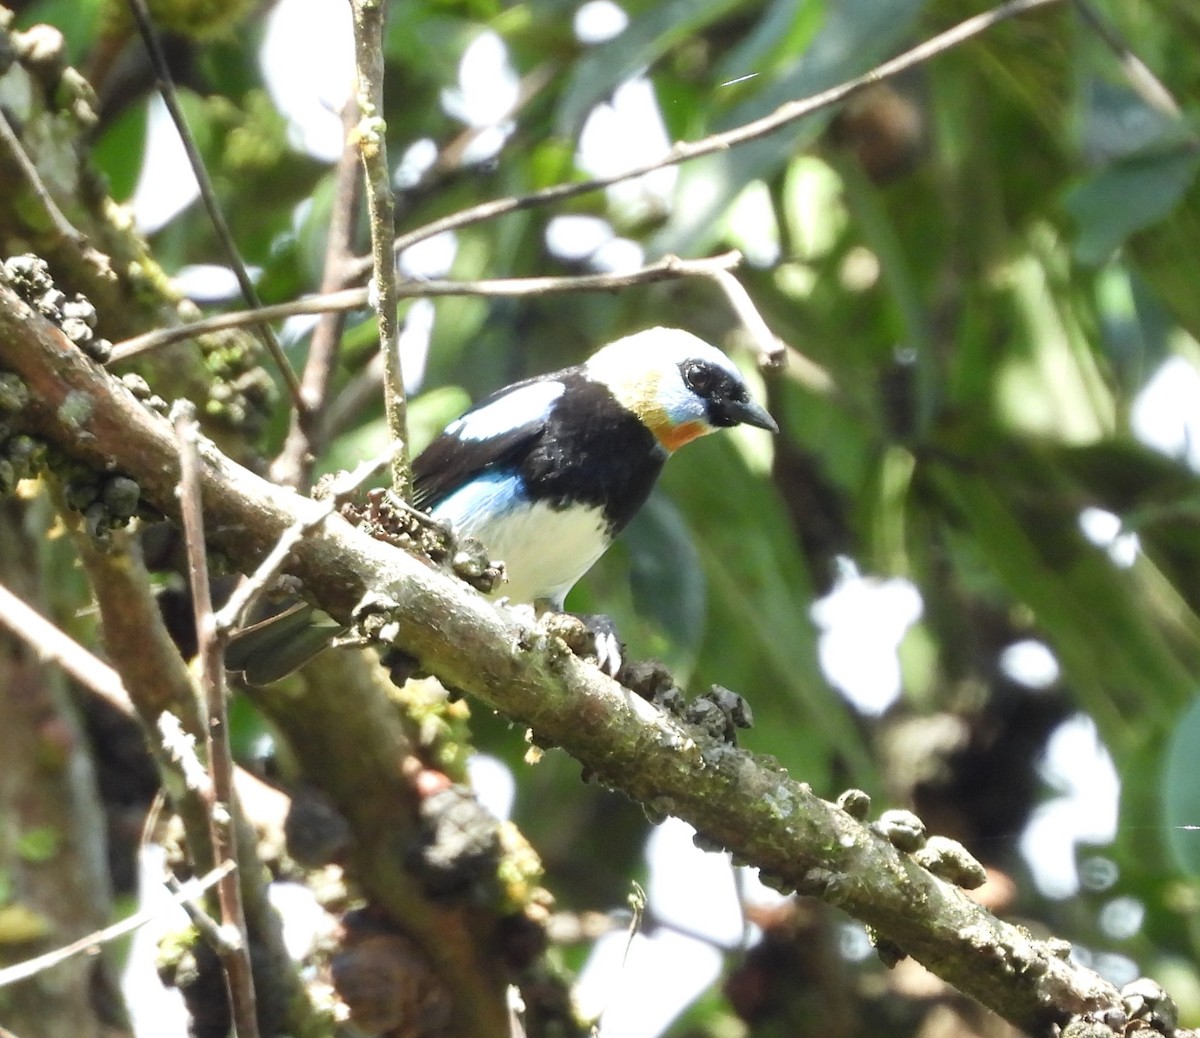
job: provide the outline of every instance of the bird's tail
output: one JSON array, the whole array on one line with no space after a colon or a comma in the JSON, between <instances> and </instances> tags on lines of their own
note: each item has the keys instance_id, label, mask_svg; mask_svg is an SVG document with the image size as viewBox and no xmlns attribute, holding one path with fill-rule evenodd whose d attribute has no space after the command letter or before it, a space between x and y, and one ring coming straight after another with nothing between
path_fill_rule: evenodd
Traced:
<instances>
[{"instance_id":1,"label":"bird's tail","mask_svg":"<svg viewBox=\"0 0 1200 1038\"><path fill-rule=\"evenodd\" d=\"M226 666L228 670L241 673L248 684L258 686L269 684L290 674L327 647L331 640L347 629L327 614L303 601L280 613L236 632L231 637L226 654Z\"/></svg>"}]
</instances>

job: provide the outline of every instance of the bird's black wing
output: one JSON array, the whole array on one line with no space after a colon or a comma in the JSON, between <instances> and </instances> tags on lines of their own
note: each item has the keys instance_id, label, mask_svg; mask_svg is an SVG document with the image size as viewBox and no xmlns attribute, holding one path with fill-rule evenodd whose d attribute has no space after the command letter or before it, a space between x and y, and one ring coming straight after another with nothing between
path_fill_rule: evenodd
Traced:
<instances>
[{"instance_id":1,"label":"bird's black wing","mask_svg":"<svg viewBox=\"0 0 1200 1038\"><path fill-rule=\"evenodd\" d=\"M533 448L546 430L548 414L535 414L526 421L517 421L508 428L485 438L468 438L455 435L456 422L432 441L413 462L413 503L417 507L428 512L448 496L485 472L517 464L522 456ZM502 388L481 401L461 418L460 422L501 401L507 396L532 384L561 377L565 372L520 381Z\"/></svg>"}]
</instances>

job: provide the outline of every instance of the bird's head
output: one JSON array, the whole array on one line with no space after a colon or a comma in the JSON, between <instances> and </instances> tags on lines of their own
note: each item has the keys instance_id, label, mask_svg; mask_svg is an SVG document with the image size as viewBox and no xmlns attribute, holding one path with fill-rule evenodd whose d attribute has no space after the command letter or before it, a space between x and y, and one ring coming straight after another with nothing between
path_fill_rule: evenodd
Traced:
<instances>
[{"instance_id":1,"label":"bird's head","mask_svg":"<svg viewBox=\"0 0 1200 1038\"><path fill-rule=\"evenodd\" d=\"M746 424L777 432L779 427L764 408L752 399L739 370L722 352L685 330L658 326L623 338L603 347L584 364L587 377L605 385L623 406L636 415L651 430L664 449L672 452L689 441L720 428Z\"/></svg>"}]
</instances>

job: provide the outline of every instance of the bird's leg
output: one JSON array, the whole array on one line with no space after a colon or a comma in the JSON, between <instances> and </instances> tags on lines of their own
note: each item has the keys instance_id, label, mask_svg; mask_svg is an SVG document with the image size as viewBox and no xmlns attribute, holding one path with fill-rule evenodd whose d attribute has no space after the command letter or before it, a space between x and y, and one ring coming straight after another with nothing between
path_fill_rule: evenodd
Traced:
<instances>
[{"instance_id":1,"label":"bird's leg","mask_svg":"<svg viewBox=\"0 0 1200 1038\"><path fill-rule=\"evenodd\" d=\"M591 639L591 654L595 655L599 667L606 673L615 678L620 670L622 665L625 647L618 635L614 621L604 614L571 614L581 622Z\"/></svg>"},{"instance_id":2,"label":"bird's leg","mask_svg":"<svg viewBox=\"0 0 1200 1038\"><path fill-rule=\"evenodd\" d=\"M542 624L553 634L561 638L572 652L581 657L595 659L599 667L606 673L615 678L620 670L623 662L624 644L619 638L613 619L602 614L577 614L564 612L555 604L539 602L537 606Z\"/></svg>"}]
</instances>

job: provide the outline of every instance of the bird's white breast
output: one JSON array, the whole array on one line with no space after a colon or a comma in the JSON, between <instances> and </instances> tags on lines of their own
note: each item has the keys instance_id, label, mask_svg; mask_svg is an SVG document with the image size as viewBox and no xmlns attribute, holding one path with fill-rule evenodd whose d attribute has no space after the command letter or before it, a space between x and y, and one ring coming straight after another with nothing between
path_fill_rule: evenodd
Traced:
<instances>
[{"instance_id":1,"label":"bird's white breast","mask_svg":"<svg viewBox=\"0 0 1200 1038\"><path fill-rule=\"evenodd\" d=\"M483 543L491 559L505 562L507 580L495 593L514 602L527 603L544 600L560 608L567 592L606 550L611 541L606 520L600 508L580 506L556 509L543 502L531 502L523 491L519 478L511 474L493 473L474 480L447 497L432 510L433 517L450 522L458 534L472 537Z\"/></svg>"},{"instance_id":2,"label":"bird's white breast","mask_svg":"<svg viewBox=\"0 0 1200 1038\"><path fill-rule=\"evenodd\" d=\"M507 581L495 593L516 602L548 601L559 609L568 591L601 556L610 544L607 523L600 509L577 506L559 510L538 502L494 516L469 533L485 545L491 558L505 562Z\"/></svg>"}]
</instances>

